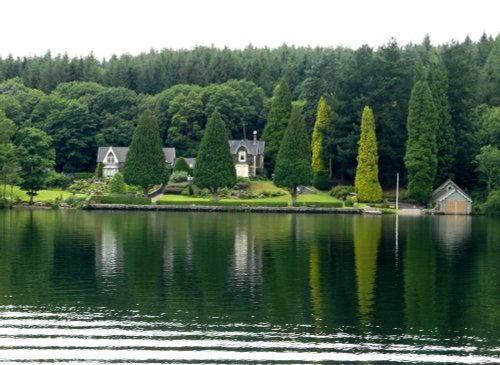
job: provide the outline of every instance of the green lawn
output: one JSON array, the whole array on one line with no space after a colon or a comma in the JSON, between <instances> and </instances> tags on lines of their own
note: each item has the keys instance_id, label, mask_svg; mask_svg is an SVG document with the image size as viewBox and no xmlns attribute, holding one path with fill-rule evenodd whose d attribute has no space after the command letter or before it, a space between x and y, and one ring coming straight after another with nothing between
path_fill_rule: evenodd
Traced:
<instances>
[{"instance_id":1,"label":"green lawn","mask_svg":"<svg viewBox=\"0 0 500 365\"><path fill-rule=\"evenodd\" d=\"M34 197L33 202L46 202L55 200L61 198L64 200L72 196L72 193L64 191L50 190L38 190L38 195ZM13 190L13 198L14 202L18 200L25 202L29 202L29 197L26 192L20 189L19 187L15 186ZM6 196L9 200L11 191L9 185L6 190ZM76 194L75 197L80 198L85 198L85 195L81 194ZM0 189L0 193L1 193L3 197L3 185Z\"/></svg>"},{"instance_id":2,"label":"green lawn","mask_svg":"<svg viewBox=\"0 0 500 365\"><path fill-rule=\"evenodd\" d=\"M250 190L252 194L257 195L263 192L284 192L286 195L272 197L249 199L229 199L221 198L220 202L236 202L244 204L249 203L255 204L259 202L266 203L286 203L291 204L291 198L289 193L282 189L275 186L273 182L269 181L252 181L250 184ZM318 191L317 194L311 194L299 195L297 201L304 203L319 203L340 202L340 200L330 196L325 192ZM190 197L182 195L169 194L161 196L158 201L177 202L183 203L188 202L195 204L198 202L201 204L206 204L212 199L206 198Z\"/></svg>"}]
</instances>

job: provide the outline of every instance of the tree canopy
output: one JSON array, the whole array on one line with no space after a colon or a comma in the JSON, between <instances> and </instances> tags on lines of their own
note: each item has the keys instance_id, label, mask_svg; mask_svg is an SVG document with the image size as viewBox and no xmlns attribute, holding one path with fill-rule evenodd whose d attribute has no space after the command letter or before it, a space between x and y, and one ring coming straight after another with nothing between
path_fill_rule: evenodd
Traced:
<instances>
[{"instance_id":1,"label":"tree canopy","mask_svg":"<svg viewBox=\"0 0 500 365\"><path fill-rule=\"evenodd\" d=\"M166 183L168 180L168 173L165 156L160 138L158 125L151 111L147 110L141 115L138 126L135 130L125 163L124 172L124 179L127 184L141 186L146 194L148 188L152 185Z\"/></svg>"},{"instance_id":2,"label":"tree canopy","mask_svg":"<svg viewBox=\"0 0 500 365\"><path fill-rule=\"evenodd\" d=\"M200 145L194 170L194 184L199 187L209 189L213 196L215 201L218 201L218 193L221 188L234 186L236 182L236 173L229 147L227 130L221 116L218 112L214 112L208 122Z\"/></svg>"},{"instance_id":3,"label":"tree canopy","mask_svg":"<svg viewBox=\"0 0 500 365\"><path fill-rule=\"evenodd\" d=\"M295 203L297 195L297 188L302 185L307 185L311 183L312 174L311 165L311 149L306 127L302 115L300 107L294 106L292 109L290 118L282 141L280 147L276 161L274 181L277 186L285 188L291 193L292 199L292 203Z\"/></svg>"}]
</instances>

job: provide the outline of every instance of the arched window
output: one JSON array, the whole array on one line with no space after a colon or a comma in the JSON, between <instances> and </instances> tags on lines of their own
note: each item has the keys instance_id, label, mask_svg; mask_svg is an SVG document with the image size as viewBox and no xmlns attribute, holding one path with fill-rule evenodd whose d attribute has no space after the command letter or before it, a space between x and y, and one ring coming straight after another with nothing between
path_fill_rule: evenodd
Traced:
<instances>
[{"instance_id":1,"label":"arched window","mask_svg":"<svg viewBox=\"0 0 500 365\"><path fill-rule=\"evenodd\" d=\"M240 150L238 154L238 161L241 162L245 162L246 160L246 152L244 150Z\"/></svg>"},{"instance_id":2,"label":"arched window","mask_svg":"<svg viewBox=\"0 0 500 365\"><path fill-rule=\"evenodd\" d=\"M109 164L113 164L115 161L114 156L111 152L107 155L106 162Z\"/></svg>"}]
</instances>

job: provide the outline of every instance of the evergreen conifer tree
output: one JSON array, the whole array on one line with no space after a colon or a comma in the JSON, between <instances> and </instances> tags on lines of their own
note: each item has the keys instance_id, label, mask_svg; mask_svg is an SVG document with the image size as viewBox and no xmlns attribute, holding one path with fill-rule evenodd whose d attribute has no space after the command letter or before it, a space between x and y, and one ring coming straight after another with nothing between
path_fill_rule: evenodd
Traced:
<instances>
[{"instance_id":1,"label":"evergreen conifer tree","mask_svg":"<svg viewBox=\"0 0 500 365\"><path fill-rule=\"evenodd\" d=\"M447 92L448 88L448 81L447 72L441 57L432 68L430 73L431 81L431 91L436 110L437 118L436 135L437 157L437 169L435 185L437 186L445 181L454 177L453 171L456 148L455 131L451 122L451 118Z\"/></svg>"},{"instance_id":2,"label":"evergreen conifer tree","mask_svg":"<svg viewBox=\"0 0 500 365\"><path fill-rule=\"evenodd\" d=\"M311 167L314 175L321 173L327 172L329 163L324 159L325 153L325 140L324 136L326 129L331 117L331 110L322 95L321 95L318 105L315 124L313 129L311 145L312 155Z\"/></svg>"},{"instance_id":3,"label":"evergreen conifer tree","mask_svg":"<svg viewBox=\"0 0 500 365\"><path fill-rule=\"evenodd\" d=\"M484 67L482 71L481 80L481 90L484 102L491 106L500 106L500 35L498 35L488 56Z\"/></svg>"},{"instance_id":4,"label":"evergreen conifer tree","mask_svg":"<svg viewBox=\"0 0 500 365\"><path fill-rule=\"evenodd\" d=\"M224 187L231 187L235 185L236 181L236 172L230 150L228 140L228 134L226 126L221 116L218 112L214 112L209 119L201 141L194 170L194 184L199 187L209 189L217 203L219 190Z\"/></svg>"},{"instance_id":5,"label":"evergreen conifer tree","mask_svg":"<svg viewBox=\"0 0 500 365\"><path fill-rule=\"evenodd\" d=\"M286 80L282 79L275 89L272 100L271 109L268 116L267 122L264 129L262 139L266 142L265 159L265 166L268 174L274 172L277 155L289 120L292 107L292 97Z\"/></svg>"},{"instance_id":6,"label":"evergreen conifer tree","mask_svg":"<svg viewBox=\"0 0 500 365\"><path fill-rule=\"evenodd\" d=\"M437 117L435 108L430 89L425 81L417 81L414 86L410 98L407 125L408 138L405 159L405 164L407 171L407 197L422 203L426 203L431 196L436 176L437 162L436 130L437 124Z\"/></svg>"},{"instance_id":7,"label":"evergreen conifer tree","mask_svg":"<svg viewBox=\"0 0 500 365\"><path fill-rule=\"evenodd\" d=\"M378 151L377 140L375 130L375 121L372 109L365 105L362 115L361 122L361 132L358 144L358 149L357 164L355 180L355 191L360 202L380 202L382 199L382 191L378 175Z\"/></svg>"},{"instance_id":8,"label":"evergreen conifer tree","mask_svg":"<svg viewBox=\"0 0 500 365\"><path fill-rule=\"evenodd\" d=\"M285 188L291 193L292 199L292 203L295 203L297 195L297 188L302 185L310 184L312 175L311 164L311 151L306 127L299 107L294 106L291 113L290 119L277 156L274 181L277 186Z\"/></svg>"},{"instance_id":9,"label":"evergreen conifer tree","mask_svg":"<svg viewBox=\"0 0 500 365\"><path fill-rule=\"evenodd\" d=\"M157 121L150 110L147 110L140 116L138 124L134 132L131 145L127 155L124 170L124 179L127 184L141 186L144 190L146 196L148 188L152 185L165 183L168 179L168 173Z\"/></svg>"}]
</instances>

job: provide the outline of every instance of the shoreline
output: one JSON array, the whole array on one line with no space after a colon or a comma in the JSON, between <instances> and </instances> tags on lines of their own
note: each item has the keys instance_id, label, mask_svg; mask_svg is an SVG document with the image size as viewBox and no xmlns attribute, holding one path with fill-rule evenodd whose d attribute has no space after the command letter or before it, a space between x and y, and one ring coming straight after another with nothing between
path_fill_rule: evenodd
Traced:
<instances>
[{"instance_id":1,"label":"shoreline","mask_svg":"<svg viewBox=\"0 0 500 365\"><path fill-rule=\"evenodd\" d=\"M313 207L262 207L240 206L213 206L191 205L135 205L113 204L88 204L81 209L86 210L107 210L130 211L180 211L203 212L245 212L268 213L296 213L335 214L363 214L363 209L357 208L335 208Z\"/></svg>"}]
</instances>

